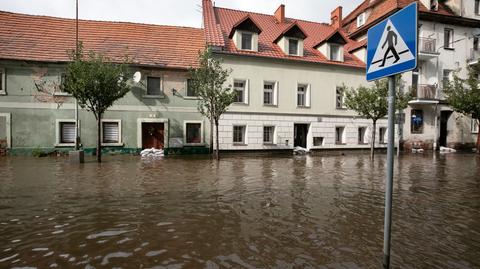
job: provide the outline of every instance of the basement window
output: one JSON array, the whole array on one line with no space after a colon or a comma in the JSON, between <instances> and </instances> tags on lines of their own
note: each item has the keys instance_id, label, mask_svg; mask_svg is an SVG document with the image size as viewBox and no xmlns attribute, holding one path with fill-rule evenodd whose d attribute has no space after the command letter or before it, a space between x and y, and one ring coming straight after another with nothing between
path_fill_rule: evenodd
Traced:
<instances>
[{"instance_id":1,"label":"basement window","mask_svg":"<svg viewBox=\"0 0 480 269\"><path fill-rule=\"evenodd\" d=\"M264 126L263 129L263 143L266 144L274 144L274 139L275 127L273 126Z\"/></svg>"},{"instance_id":2,"label":"basement window","mask_svg":"<svg viewBox=\"0 0 480 269\"><path fill-rule=\"evenodd\" d=\"M316 146L323 146L324 141L324 137L313 137L313 145Z\"/></svg>"},{"instance_id":3,"label":"basement window","mask_svg":"<svg viewBox=\"0 0 480 269\"><path fill-rule=\"evenodd\" d=\"M64 120L56 120L56 146L62 147L63 146L67 147L74 146L75 144L76 128L74 119L68 119Z\"/></svg>"},{"instance_id":4,"label":"basement window","mask_svg":"<svg viewBox=\"0 0 480 269\"><path fill-rule=\"evenodd\" d=\"M203 143L202 130L202 122L200 121L188 121L190 122L185 122L184 127L184 129L185 143L190 145L195 144L199 144Z\"/></svg>"},{"instance_id":5,"label":"basement window","mask_svg":"<svg viewBox=\"0 0 480 269\"><path fill-rule=\"evenodd\" d=\"M102 142L101 140L102 145L107 146L118 146L122 145L121 140L121 120L110 120L104 119L106 120L102 120L102 127L101 131L102 135L101 134Z\"/></svg>"},{"instance_id":6,"label":"basement window","mask_svg":"<svg viewBox=\"0 0 480 269\"><path fill-rule=\"evenodd\" d=\"M366 144L366 127L359 127L358 130L358 144Z\"/></svg>"},{"instance_id":7,"label":"basement window","mask_svg":"<svg viewBox=\"0 0 480 269\"><path fill-rule=\"evenodd\" d=\"M336 127L335 130L335 144L345 144L345 127L341 126L343 127Z\"/></svg>"},{"instance_id":8,"label":"basement window","mask_svg":"<svg viewBox=\"0 0 480 269\"><path fill-rule=\"evenodd\" d=\"M382 144L386 144L387 139L386 138L387 128L385 127L380 127L379 130L379 143Z\"/></svg>"},{"instance_id":9,"label":"basement window","mask_svg":"<svg viewBox=\"0 0 480 269\"><path fill-rule=\"evenodd\" d=\"M246 144L246 126L233 126L233 143L236 144Z\"/></svg>"}]
</instances>

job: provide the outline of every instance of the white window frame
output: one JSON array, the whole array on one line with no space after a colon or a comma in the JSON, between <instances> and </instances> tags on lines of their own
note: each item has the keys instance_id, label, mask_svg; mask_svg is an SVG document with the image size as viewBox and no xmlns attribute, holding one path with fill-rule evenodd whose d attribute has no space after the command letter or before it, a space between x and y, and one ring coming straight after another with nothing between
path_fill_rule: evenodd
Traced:
<instances>
[{"instance_id":1,"label":"white window frame","mask_svg":"<svg viewBox=\"0 0 480 269\"><path fill-rule=\"evenodd\" d=\"M297 85L295 93L296 107L299 108L310 108L311 94L311 85L308 83L301 83L300 81ZM298 89L300 86L304 86L305 88L305 104L303 105L298 105Z\"/></svg>"},{"instance_id":2,"label":"white window frame","mask_svg":"<svg viewBox=\"0 0 480 269\"><path fill-rule=\"evenodd\" d=\"M477 120L472 118L471 121L471 133L474 134L478 134L479 130L479 124Z\"/></svg>"},{"instance_id":3,"label":"white window frame","mask_svg":"<svg viewBox=\"0 0 480 269\"><path fill-rule=\"evenodd\" d=\"M314 148L316 148L323 147L325 144L325 136L313 136L312 139L312 144ZM321 145L315 145L315 138L322 138L322 141Z\"/></svg>"},{"instance_id":4,"label":"white window frame","mask_svg":"<svg viewBox=\"0 0 480 269\"><path fill-rule=\"evenodd\" d=\"M73 96L70 93L62 91L63 82L62 79L63 76L66 76L66 73L61 72L58 76L59 85L58 90L59 91L54 91L53 94L55 96Z\"/></svg>"},{"instance_id":5,"label":"white window frame","mask_svg":"<svg viewBox=\"0 0 480 269\"><path fill-rule=\"evenodd\" d=\"M6 95L6 69L1 67L0 68L1 83L0 86L0 95Z\"/></svg>"},{"instance_id":6,"label":"white window frame","mask_svg":"<svg viewBox=\"0 0 480 269\"><path fill-rule=\"evenodd\" d=\"M262 102L264 106L277 106L278 104L278 89L279 85L278 81L265 80L264 82L263 80L262 91ZM273 84L272 97L272 103L270 104L266 104L265 101L264 96L265 88L265 84Z\"/></svg>"},{"instance_id":7,"label":"white window frame","mask_svg":"<svg viewBox=\"0 0 480 269\"><path fill-rule=\"evenodd\" d=\"M288 38L287 39L287 43L288 45L287 44L288 51L287 49L287 54L291 56L300 56L300 39L296 38L292 38L290 37ZM297 42L297 47L296 49L297 53L295 54L291 54L290 51L290 40L296 40Z\"/></svg>"},{"instance_id":8,"label":"white window frame","mask_svg":"<svg viewBox=\"0 0 480 269\"><path fill-rule=\"evenodd\" d=\"M450 34L448 42L448 44L444 44L444 48L446 49L450 49L450 50L454 49L454 29L452 28L445 27L444 30L444 36L448 29L448 31ZM444 37L444 42L445 40L445 35Z\"/></svg>"},{"instance_id":9,"label":"white window frame","mask_svg":"<svg viewBox=\"0 0 480 269\"><path fill-rule=\"evenodd\" d=\"M264 145L275 145L277 144L277 140L276 136L277 133L277 129L275 125L264 125L262 129L262 141ZM273 128L272 139L272 141L270 142L265 141L264 138L265 127L269 127Z\"/></svg>"},{"instance_id":10,"label":"white window frame","mask_svg":"<svg viewBox=\"0 0 480 269\"><path fill-rule=\"evenodd\" d=\"M328 56L329 60L333 61L342 62L344 61L343 50L343 46L339 44L331 43L329 43L329 54ZM335 48L338 49L337 58L335 59L333 59L332 55L332 51L334 47Z\"/></svg>"},{"instance_id":11,"label":"white window frame","mask_svg":"<svg viewBox=\"0 0 480 269\"><path fill-rule=\"evenodd\" d=\"M119 119L102 119L101 122L101 145L104 146L122 146L124 145L122 141L122 121ZM117 123L118 125L118 136L119 134L118 142L116 143L105 143L103 140L103 123Z\"/></svg>"},{"instance_id":12,"label":"white window frame","mask_svg":"<svg viewBox=\"0 0 480 269\"><path fill-rule=\"evenodd\" d=\"M367 141L366 136L368 128L367 126L358 126L357 132L357 134L360 129L363 129L363 138L361 141L359 136L358 138L358 144L360 145L364 145L368 144Z\"/></svg>"},{"instance_id":13,"label":"white window frame","mask_svg":"<svg viewBox=\"0 0 480 269\"><path fill-rule=\"evenodd\" d=\"M200 120L185 120L183 126L183 144L187 146L200 146L205 145L204 138L204 122ZM198 143L187 143L187 124L199 124L201 125L200 130L200 135L201 139L199 140L202 142Z\"/></svg>"},{"instance_id":14,"label":"white window frame","mask_svg":"<svg viewBox=\"0 0 480 269\"><path fill-rule=\"evenodd\" d=\"M346 130L345 126L343 126L337 125L339 126L335 126L335 139L335 145L346 145ZM341 139L338 143L337 139L337 128L342 128Z\"/></svg>"},{"instance_id":15,"label":"white window frame","mask_svg":"<svg viewBox=\"0 0 480 269\"><path fill-rule=\"evenodd\" d=\"M248 145L248 131L247 126L245 123L244 125L240 124L236 124L232 125L232 141L233 145ZM236 127L243 127L244 129L244 133L243 142L235 142L234 139L234 128Z\"/></svg>"},{"instance_id":16,"label":"white window frame","mask_svg":"<svg viewBox=\"0 0 480 269\"><path fill-rule=\"evenodd\" d=\"M387 144L387 139L385 139L386 134L387 136L387 131L388 131L387 127L379 127L378 132L378 144L383 145ZM383 137L381 131L379 130L384 130L383 135Z\"/></svg>"},{"instance_id":17,"label":"white window frame","mask_svg":"<svg viewBox=\"0 0 480 269\"><path fill-rule=\"evenodd\" d=\"M348 108L345 105L345 88L342 94L342 99L341 106L338 106L337 101L337 96L338 98L337 90L342 87L341 86L337 86L339 85L335 86L335 101L334 99L335 104L335 108L339 110L344 110Z\"/></svg>"},{"instance_id":18,"label":"white window frame","mask_svg":"<svg viewBox=\"0 0 480 269\"><path fill-rule=\"evenodd\" d=\"M200 99L198 95L192 96L188 95L188 80L192 80L191 78L187 78L186 80L185 78L184 89L184 93L183 98L186 99L196 100Z\"/></svg>"},{"instance_id":19,"label":"white window frame","mask_svg":"<svg viewBox=\"0 0 480 269\"><path fill-rule=\"evenodd\" d=\"M61 140L61 129L60 127L61 123L75 123L75 119L56 119L55 128L55 147L74 147L75 145L75 143L62 143ZM79 130L80 128L80 122L79 120L79 125L77 129ZM75 134L75 138L76 137L79 135Z\"/></svg>"},{"instance_id":20,"label":"white window frame","mask_svg":"<svg viewBox=\"0 0 480 269\"><path fill-rule=\"evenodd\" d=\"M240 37L240 46L239 46L241 50L250 51L254 51L254 44L253 46L254 38L254 34L253 32L245 31L239 31ZM247 34L251 36L250 45L250 49L244 48L243 45L243 35L246 34Z\"/></svg>"},{"instance_id":21,"label":"white window frame","mask_svg":"<svg viewBox=\"0 0 480 269\"><path fill-rule=\"evenodd\" d=\"M365 24L366 20L365 21L366 15L364 11L362 14L361 12L361 14L357 16L357 28L363 26Z\"/></svg>"},{"instance_id":22,"label":"white window frame","mask_svg":"<svg viewBox=\"0 0 480 269\"><path fill-rule=\"evenodd\" d=\"M145 80L145 95L141 96L144 98L164 98L164 92L163 81L163 77L159 75L147 75ZM159 78L160 80L159 84L160 88L160 94L158 95L152 95L148 94L148 79L149 77L154 78Z\"/></svg>"},{"instance_id":23,"label":"white window frame","mask_svg":"<svg viewBox=\"0 0 480 269\"><path fill-rule=\"evenodd\" d=\"M243 102L233 102L233 104L240 105L248 105L249 103L249 81L248 79L238 78L234 78L232 81L232 88L235 92L235 82L244 82L243 98Z\"/></svg>"},{"instance_id":24,"label":"white window frame","mask_svg":"<svg viewBox=\"0 0 480 269\"><path fill-rule=\"evenodd\" d=\"M9 113L0 113L0 117L5 117L6 121L6 128L5 130L6 132L7 148L11 148L11 114Z\"/></svg>"}]
</instances>

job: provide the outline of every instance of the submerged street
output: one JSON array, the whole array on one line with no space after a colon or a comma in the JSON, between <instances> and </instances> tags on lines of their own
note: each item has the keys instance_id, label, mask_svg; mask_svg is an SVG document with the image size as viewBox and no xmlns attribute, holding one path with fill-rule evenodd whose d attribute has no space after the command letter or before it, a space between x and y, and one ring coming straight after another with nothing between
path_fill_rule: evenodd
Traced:
<instances>
[{"instance_id":1,"label":"submerged street","mask_svg":"<svg viewBox=\"0 0 480 269\"><path fill-rule=\"evenodd\" d=\"M381 267L385 166L384 155L379 154L373 164L367 155L336 156L226 157L218 163L207 158L167 158L154 161L142 160L136 156L108 156L101 165L91 162L80 166L70 164L66 158L13 157L0 159L0 268L22 267L45 268L51 267L64 268L365 268ZM392 240L392 268L480 268L480 157L471 154L425 155L403 155L395 162Z\"/></svg>"}]
</instances>

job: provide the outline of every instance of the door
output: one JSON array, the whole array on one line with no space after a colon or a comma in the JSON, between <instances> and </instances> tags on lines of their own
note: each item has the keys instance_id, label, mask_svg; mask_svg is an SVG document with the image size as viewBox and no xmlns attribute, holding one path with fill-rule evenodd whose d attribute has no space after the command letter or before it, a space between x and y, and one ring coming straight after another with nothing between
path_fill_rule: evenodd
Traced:
<instances>
[{"instance_id":1,"label":"door","mask_svg":"<svg viewBox=\"0 0 480 269\"><path fill-rule=\"evenodd\" d=\"M308 124L294 124L294 147L299 146L305 148L307 147L307 138L308 128Z\"/></svg>"},{"instance_id":2,"label":"door","mask_svg":"<svg viewBox=\"0 0 480 269\"><path fill-rule=\"evenodd\" d=\"M143 124L142 122L142 147L143 149L148 148L163 149L164 147L164 124L162 123L148 123L144 122Z\"/></svg>"},{"instance_id":3,"label":"door","mask_svg":"<svg viewBox=\"0 0 480 269\"><path fill-rule=\"evenodd\" d=\"M452 113L452 111L441 111L440 118L440 128L439 145L445 147L447 146L448 124L448 120Z\"/></svg>"}]
</instances>

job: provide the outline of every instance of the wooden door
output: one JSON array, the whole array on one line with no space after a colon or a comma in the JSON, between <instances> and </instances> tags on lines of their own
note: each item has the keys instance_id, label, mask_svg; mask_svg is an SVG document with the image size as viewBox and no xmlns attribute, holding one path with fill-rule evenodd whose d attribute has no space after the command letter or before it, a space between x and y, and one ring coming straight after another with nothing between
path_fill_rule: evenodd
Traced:
<instances>
[{"instance_id":1,"label":"wooden door","mask_svg":"<svg viewBox=\"0 0 480 269\"><path fill-rule=\"evenodd\" d=\"M142 123L142 147L143 149L148 148L163 149L164 147L164 124L162 123Z\"/></svg>"}]
</instances>

